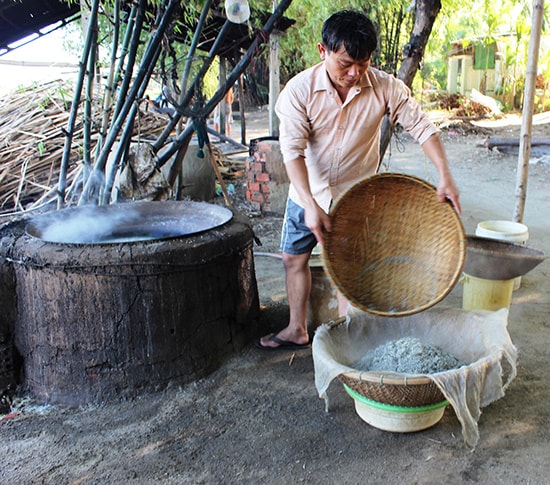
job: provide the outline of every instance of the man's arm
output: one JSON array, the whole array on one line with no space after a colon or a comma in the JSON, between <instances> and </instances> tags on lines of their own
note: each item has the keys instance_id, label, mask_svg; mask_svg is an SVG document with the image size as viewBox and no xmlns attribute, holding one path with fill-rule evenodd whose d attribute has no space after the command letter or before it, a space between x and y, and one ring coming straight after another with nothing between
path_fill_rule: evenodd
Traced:
<instances>
[{"instance_id":1,"label":"man's arm","mask_svg":"<svg viewBox=\"0 0 550 485\"><path fill-rule=\"evenodd\" d=\"M300 157L286 163L285 165L289 179L300 197L300 201L296 201L304 208L305 214L305 223L315 236L318 242L323 246L323 233L330 230L330 218L317 203L313 197L309 183L306 164L304 159Z\"/></svg>"},{"instance_id":2,"label":"man's arm","mask_svg":"<svg viewBox=\"0 0 550 485\"><path fill-rule=\"evenodd\" d=\"M439 183L437 189L438 197L442 202L446 199L450 200L458 214L462 213L459 200L459 191L450 172L444 147L438 134L433 134L421 145L424 152L430 159L436 168L439 174Z\"/></svg>"}]
</instances>

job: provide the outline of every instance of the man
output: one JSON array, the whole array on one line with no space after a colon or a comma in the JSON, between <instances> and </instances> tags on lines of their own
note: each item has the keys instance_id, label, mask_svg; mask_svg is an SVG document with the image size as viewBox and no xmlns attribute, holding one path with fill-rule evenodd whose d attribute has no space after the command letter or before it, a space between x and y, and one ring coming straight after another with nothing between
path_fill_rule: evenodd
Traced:
<instances>
[{"instance_id":1,"label":"man","mask_svg":"<svg viewBox=\"0 0 550 485\"><path fill-rule=\"evenodd\" d=\"M340 11L326 20L322 29L322 43L317 45L322 62L302 72L289 81L278 99L276 109L280 122L280 145L290 182L289 194L282 232L281 247L285 272L290 317L288 326L279 332L262 337L255 345L266 350L306 348L309 344L306 316L311 284L311 275L308 262L315 244L323 244L323 233L331 230L328 212L331 204L358 180L375 173L379 164L380 127L385 113L389 115L392 124L399 122L419 143L438 171L439 177L437 192L440 200L449 199L460 214L459 193L449 169L445 152L436 129L411 96L410 91L400 80L370 67L370 58L377 46L377 33L371 21L361 13L353 11ZM347 300L338 294L339 315L346 315Z\"/></svg>"}]
</instances>

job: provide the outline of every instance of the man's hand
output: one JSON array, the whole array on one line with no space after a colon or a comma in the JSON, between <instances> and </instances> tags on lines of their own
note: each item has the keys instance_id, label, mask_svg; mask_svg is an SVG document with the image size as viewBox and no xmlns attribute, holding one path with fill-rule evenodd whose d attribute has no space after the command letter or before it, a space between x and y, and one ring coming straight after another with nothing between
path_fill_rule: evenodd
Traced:
<instances>
[{"instance_id":1,"label":"man's hand","mask_svg":"<svg viewBox=\"0 0 550 485\"><path fill-rule=\"evenodd\" d=\"M330 217L315 203L305 209L304 217L305 223L315 236L320 245L324 245L324 234L331 231L331 224Z\"/></svg>"},{"instance_id":2,"label":"man's hand","mask_svg":"<svg viewBox=\"0 0 550 485\"><path fill-rule=\"evenodd\" d=\"M460 216L461 212L461 208L459 200L459 192L453 179L450 174L445 177L441 178L437 189L438 199L442 202L449 200L452 204L456 211Z\"/></svg>"},{"instance_id":3,"label":"man's hand","mask_svg":"<svg viewBox=\"0 0 550 485\"><path fill-rule=\"evenodd\" d=\"M323 245L323 234L331 230L330 219L328 215L324 212L314 199L310 189L306 165L304 158L298 158L286 163L286 168L289 178L300 197L300 204L304 209L304 221L307 226L315 236L319 244Z\"/></svg>"},{"instance_id":4,"label":"man's hand","mask_svg":"<svg viewBox=\"0 0 550 485\"><path fill-rule=\"evenodd\" d=\"M451 174L448 164L447 159L443 145L438 134L433 134L422 146L423 151L430 159L436 168L440 177L437 192L440 201L443 202L450 200L457 213L461 215L461 209L459 201L459 192Z\"/></svg>"}]
</instances>

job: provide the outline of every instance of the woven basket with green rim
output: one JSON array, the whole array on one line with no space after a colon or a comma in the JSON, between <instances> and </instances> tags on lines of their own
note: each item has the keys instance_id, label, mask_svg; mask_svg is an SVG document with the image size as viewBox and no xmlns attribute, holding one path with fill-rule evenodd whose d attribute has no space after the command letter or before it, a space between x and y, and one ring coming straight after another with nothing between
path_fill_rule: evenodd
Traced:
<instances>
[{"instance_id":1,"label":"woven basket with green rim","mask_svg":"<svg viewBox=\"0 0 550 485\"><path fill-rule=\"evenodd\" d=\"M435 187L419 178L403 174L385 173L375 175L362 180L348 190L337 202L331 211L332 230L325 235L323 254L324 265L332 281L354 306L371 313L386 316L404 316L422 311L441 301L453 288L461 274L466 255L466 239L461 221L450 203L443 203L439 201Z\"/></svg>"},{"instance_id":2,"label":"woven basket with green rim","mask_svg":"<svg viewBox=\"0 0 550 485\"><path fill-rule=\"evenodd\" d=\"M379 372L362 372L357 371L340 374L338 377L339 380L357 393L367 398L377 402L395 406L402 406L411 407L431 405L442 402L445 398L435 383L427 377L421 376L413 376L408 378L402 375Z\"/></svg>"},{"instance_id":3,"label":"woven basket with green rim","mask_svg":"<svg viewBox=\"0 0 550 485\"><path fill-rule=\"evenodd\" d=\"M445 398L440 390L432 380L425 376L411 376L395 372L369 371L361 371L355 370L347 372L338 375L338 379L354 391L368 399L381 403L396 406L425 406L443 402ZM343 317L327 323L331 329L343 323L347 320Z\"/></svg>"}]
</instances>

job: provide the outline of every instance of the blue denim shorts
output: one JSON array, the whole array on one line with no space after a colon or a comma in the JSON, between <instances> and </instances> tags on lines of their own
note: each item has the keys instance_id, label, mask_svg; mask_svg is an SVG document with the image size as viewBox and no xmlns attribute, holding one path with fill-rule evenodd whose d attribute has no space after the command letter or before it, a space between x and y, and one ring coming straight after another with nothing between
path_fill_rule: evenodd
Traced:
<instances>
[{"instance_id":1,"label":"blue denim shorts","mask_svg":"<svg viewBox=\"0 0 550 485\"><path fill-rule=\"evenodd\" d=\"M317 243L316 237L306 225L304 221L304 209L289 198L287 202L282 231L280 249L287 254L298 255L311 252Z\"/></svg>"}]
</instances>

